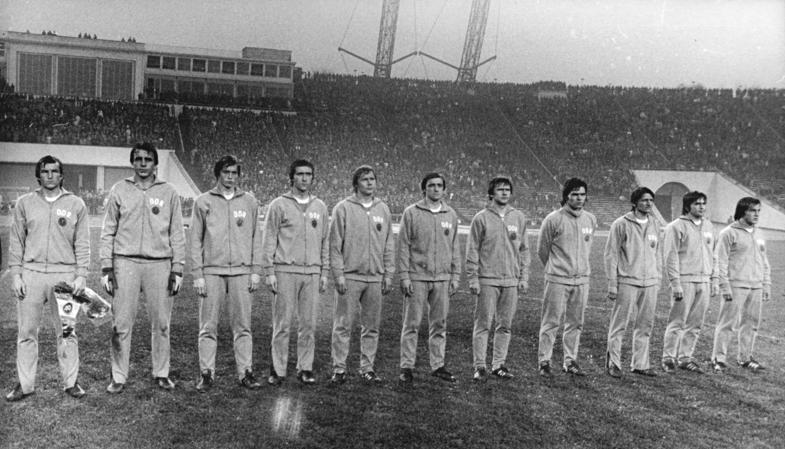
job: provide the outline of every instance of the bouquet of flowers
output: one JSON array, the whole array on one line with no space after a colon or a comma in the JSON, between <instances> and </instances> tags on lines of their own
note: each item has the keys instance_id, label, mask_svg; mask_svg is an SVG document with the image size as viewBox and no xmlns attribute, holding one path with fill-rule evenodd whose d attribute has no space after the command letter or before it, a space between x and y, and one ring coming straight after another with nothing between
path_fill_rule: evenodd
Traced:
<instances>
[{"instance_id":1,"label":"bouquet of flowers","mask_svg":"<svg viewBox=\"0 0 785 449\"><path fill-rule=\"evenodd\" d=\"M55 296L58 302L58 308L63 326L64 336L66 336L66 332L69 326L72 333L79 309L84 311L85 315L93 325L98 326L106 322L111 320L111 305L103 298L92 289L86 288L80 295L74 296L72 286L65 282L60 282L54 286L54 290Z\"/></svg>"}]
</instances>

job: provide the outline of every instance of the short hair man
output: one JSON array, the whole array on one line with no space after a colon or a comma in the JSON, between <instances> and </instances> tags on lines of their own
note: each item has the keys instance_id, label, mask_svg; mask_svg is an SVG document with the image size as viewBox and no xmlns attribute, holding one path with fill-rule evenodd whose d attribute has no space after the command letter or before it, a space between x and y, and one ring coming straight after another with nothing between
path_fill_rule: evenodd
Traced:
<instances>
[{"instance_id":1,"label":"short hair man","mask_svg":"<svg viewBox=\"0 0 785 449\"><path fill-rule=\"evenodd\" d=\"M130 159L135 175L119 181L112 188L108 196L101 235L100 253L103 287L112 296L113 328L110 353L111 357L112 379L106 391L113 394L123 392L129 373L130 351L133 326L137 313L140 289L144 293L151 326L151 346L152 374L158 387L165 390L172 390L176 385L169 379L170 359L170 327L173 298L179 291L182 281L182 273L185 260L185 243L180 198L174 186L157 178L158 152L152 144L146 142L134 145L130 152Z\"/></svg>"},{"instance_id":2,"label":"short hair man","mask_svg":"<svg viewBox=\"0 0 785 449\"><path fill-rule=\"evenodd\" d=\"M662 368L665 373L673 373L677 367L687 371L702 374L703 370L693 356L711 296L718 295L718 284L714 254L716 243L716 237L711 221L705 218L707 197L703 192L693 191L683 195L682 215L666 226L663 243L665 270L671 289L671 304L668 322L663 339Z\"/></svg>"},{"instance_id":3,"label":"short hair man","mask_svg":"<svg viewBox=\"0 0 785 449\"><path fill-rule=\"evenodd\" d=\"M512 320L517 309L518 295L527 292L530 260L526 234L526 219L524 213L508 205L514 188L509 177L496 177L489 181L487 192L490 204L473 217L466 249L466 269L471 293L476 296L472 342L473 350L474 382L485 382L488 377L486 361L488 340L491 324L495 321L491 374L502 380L511 380L514 376L507 367L506 362L511 336Z\"/></svg>"},{"instance_id":4,"label":"short hair man","mask_svg":"<svg viewBox=\"0 0 785 449\"><path fill-rule=\"evenodd\" d=\"M330 265L336 288L332 337L332 354L333 374L329 382L336 385L346 382L346 360L355 317L359 309L361 325L360 347L361 355L359 372L363 380L370 383L382 382L373 370L378 341L381 316L382 296L391 290L394 270L394 244L390 210L384 202L374 196L377 187L375 173L372 167L364 165L354 170L352 181L354 194L339 202L333 209L330 231Z\"/></svg>"},{"instance_id":5,"label":"short hair man","mask_svg":"<svg viewBox=\"0 0 785 449\"><path fill-rule=\"evenodd\" d=\"M539 374L544 377L552 377L551 360L556 334L560 326L564 323L563 340L563 371L574 376L585 376L584 372L577 363L580 338L584 322L584 313L589 294L590 268L589 257L594 234L597 227L596 217L584 209L588 192L587 184L582 179L572 178L565 182L562 192L561 208L552 212L543 220L538 239L538 255L545 268L545 284L540 326L538 356Z\"/></svg>"},{"instance_id":6,"label":"short hair man","mask_svg":"<svg viewBox=\"0 0 785 449\"><path fill-rule=\"evenodd\" d=\"M38 360L38 336L44 303L48 302L51 323L55 330L57 343L57 357L66 393L77 399L83 397L85 392L78 382L79 358L77 333L72 329L62 327L53 288L57 284L64 281L70 283L76 296L85 290L90 258L88 213L84 201L63 188L64 168L61 160L47 154L36 163L35 175L41 187L19 198L14 209L9 239L9 268L13 278L13 292L17 299L18 336L17 345L17 370L19 382L5 398L9 401L19 401L30 395L34 394Z\"/></svg>"},{"instance_id":7,"label":"short hair man","mask_svg":"<svg viewBox=\"0 0 785 449\"><path fill-rule=\"evenodd\" d=\"M637 374L647 376L656 376L650 366L649 353L649 343L654 320L658 289L661 278L661 260L660 227L653 213L655 194L646 187L638 187L631 194L632 210L614 221L611 226L604 253L606 273L608 280L608 299L614 302L609 324L606 360L606 370L609 375L616 378L621 377L621 347L628 321L635 309L635 316L632 343L631 372Z\"/></svg>"},{"instance_id":8,"label":"short hair man","mask_svg":"<svg viewBox=\"0 0 785 449\"><path fill-rule=\"evenodd\" d=\"M403 321L401 337L400 383L412 383L413 371L415 365L418 333L424 310L428 308L429 337L428 341L431 375L449 382L454 382L455 378L445 367L446 330L450 296L457 291L461 271L457 213L443 199L446 187L444 175L437 173L429 173L420 181L424 199L405 208L401 221L397 248L399 276L403 295Z\"/></svg>"},{"instance_id":9,"label":"short hair man","mask_svg":"<svg viewBox=\"0 0 785 449\"><path fill-rule=\"evenodd\" d=\"M218 327L222 303L226 301L233 337L233 343L237 377L240 385L248 389L257 389L262 387L253 374L253 349L251 325L253 292L257 290L261 277L261 232L257 229L258 203L253 195L238 188L241 166L235 157L228 155L220 158L214 165L215 187L199 196L194 203L192 222L191 251L194 289L200 297L198 347L200 371L200 378L196 386L197 391L204 392L212 387L214 380Z\"/></svg>"},{"instance_id":10,"label":"short hair man","mask_svg":"<svg viewBox=\"0 0 785 449\"><path fill-rule=\"evenodd\" d=\"M761 211L761 201L752 197L744 197L738 201L734 215L734 222L720 232L716 248L717 266L720 291L723 299L720 308L718 321L715 330L712 360L714 371L721 372L728 368L727 355L729 343L734 334L738 340L737 362L739 366L755 372L765 368L753 358L753 349L761 319L762 301L769 301L771 293L771 275L765 241L756 233Z\"/></svg>"},{"instance_id":11,"label":"short hair man","mask_svg":"<svg viewBox=\"0 0 785 449\"><path fill-rule=\"evenodd\" d=\"M311 193L314 177L314 165L306 160L298 159L291 163L289 170L290 191L273 200L269 206L266 218L264 236L263 263L267 284L273 294L272 307L273 330L271 345L272 364L268 384L277 385L284 381L287 371L290 329L295 312L298 320L297 349L297 378L305 385L316 383L313 371L316 317L320 294L326 290L329 264L329 231L328 210L324 202Z\"/></svg>"}]
</instances>

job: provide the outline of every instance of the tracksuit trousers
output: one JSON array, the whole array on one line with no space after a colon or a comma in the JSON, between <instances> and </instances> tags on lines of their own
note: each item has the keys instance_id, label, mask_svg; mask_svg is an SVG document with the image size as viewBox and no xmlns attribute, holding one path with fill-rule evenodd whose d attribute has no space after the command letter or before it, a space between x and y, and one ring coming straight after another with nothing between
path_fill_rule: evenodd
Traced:
<instances>
[{"instance_id":1,"label":"tracksuit trousers","mask_svg":"<svg viewBox=\"0 0 785 449\"><path fill-rule=\"evenodd\" d=\"M649 351L649 343L654 321L658 287L654 285L645 287L625 284L619 284L617 296L612 310L608 333L607 354L607 359L606 363L621 367L621 350L625 332L631 316L635 310L635 317L633 327L631 369L645 370L650 368Z\"/></svg>"},{"instance_id":2,"label":"tracksuit trousers","mask_svg":"<svg viewBox=\"0 0 785 449\"><path fill-rule=\"evenodd\" d=\"M449 281L412 281L414 293L411 297L403 297L403 322L401 334L401 356L400 367L412 369L415 365L419 329L426 305L428 309L429 336L428 340L430 367L432 372L445 365L446 332L446 324L449 307Z\"/></svg>"},{"instance_id":3,"label":"tracksuit trousers","mask_svg":"<svg viewBox=\"0 0 785 449\"><path fill-rule=\"evenodd\" d=\"M706 282L682 282L683 298L676 302L671 294L671 304L668 322L663 339L664 340L662 357L662 361L672 360L684 365L693 360L693 356L710 300L710 284Z\"/></svg>"},{"instance_id":4,"label":"tracksuit trousers","mask_svg":"<svg viewBox=\"0 0 785 449\"><path fill-rule=\"evenodd\" d=\"M361 356L359 373L363 374L374 370L374 364L378 343L382 301L381 282L367 282L352 280L346 280L347 292L341 296L336 290L334 305L334 315L331 346L332 354L333 373L346 373L346 360L348 355L350 339L358 309L360 309L360 321L361 327L360 346Z\"/></svg>"},{"instance_id":5,"label":"tracksuit trousers","mask_svg":"<svg viewBox=\"0 0 785 449\"><path fill-rule=\"evenodd\" d=\"M715 329L713 353L712 357L713 361L727 363L727 352L732 337L736 335L738 339L738 345L737 362L742 363L749 361L752 356L755 341L761 318L762 302L762 289L754 289L739 287L732 287L732 301L721 301L718 321Z\"/></svg>"},{"instance_id":6,"label":"tracksuit trousers","mask_svg":"<svg viewBox=\"0 0 785 449\"><path fill-rule=\"evenodd\" d=\"M488 339L491 323L495 320L492 366L492 370L497 369L506 363L511 335L512 321L517 308L518 296L517 286L505 287L480 285L480 293L477 297L474 314L474 322L472 342L473 346L473 364L475 369L486 368L486 363Z\"/></svg>"},{"instance_id":7,"label":"tracksuit trousers","mask_svg":"<svg viewBox=\"0 0 785 449\"><path fill-rule=\"evenodd\" d=\"M296 312L298 325L297 340L297 371L312 371L314 356L315 345L316 307L320 296L319 289L320 274L300 274L275 271L279 291L272 300L272 318L273 324L271 348L273 367L277 376L285 377L287 372L290 332L293 317Z\"/></svg>"},{"instance_id":8,"label":"tracksuit trousers","mask_svg":"<svg viewBox=\"0 0 785 449\"><path fill-rule=\"evenodd\" d=\"M584 314L589 292L589 284L569 285L546 281L545 286L541 323L539 334L538 363L550 362L557 331L564 321L563 342L563 367L571 361L577 360L581 334L584 323Z\"/></svg>"}]
</instances>

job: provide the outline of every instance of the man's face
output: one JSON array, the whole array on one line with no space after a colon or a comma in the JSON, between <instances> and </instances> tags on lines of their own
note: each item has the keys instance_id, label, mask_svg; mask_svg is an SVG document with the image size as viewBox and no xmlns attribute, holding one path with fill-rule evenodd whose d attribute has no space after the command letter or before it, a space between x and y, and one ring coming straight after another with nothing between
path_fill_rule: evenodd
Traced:
<instances>
[{"instance_id":1,"label":"man's face","mask_svg":"<svg viewBox=\"0 0 785 449\"><path fill-rule=\"evenodd\" d=\"M425 195L428 200L434 202L438 202L443 198L444 194L444 182L442 178L433 178L426 181L425 191Z\"/></svg>"},{"instance_id":2,"label":"man's face","mask_svg":"<svg viewBox=\"0 0 785 449\"><path fill-rule=\"evenodd\" d=\"M693 202L690 206L689 215L696 219L700 219L704 216L706 209L706 199L700 198Z\"/></svg>"},{"instance_id":3,"label":"man's face","mask_svg":"<svg viewBox=\"0 0 785 449\"><path fill-rule=\"evenodd\" d=\"M586 200L587 195L585 187L581 186L573 190L568 194L566 203L568 207L574 210L580 210L584 207Z\"/></svg>"},{"instance_id":4,"label":"man's face","mask_svg":"<svg viewBox=\"0 0 785 449\"><path fill-rule=\"evenodd\" d=\"M511 185L502 183L495 186L493 190L492 201L497 205L502 206L507 205L510 199L511 193Z\"/></svg>"},{"instance_id":5,"label":"man's face","mask_svg":"<svg viewBox=\"0 0 785 449\"><path fill-rule=\"evenodd\" d=\"M46 163L41 168L39 178L38 177L40 184L43 189L51 191L55 190L60 187L62 180L62 175L60 167L58 163Z\"/></svg>"},{"instance_id":6,"label":"man's face","mask_svg":"<svg viewBox=\"0 0 785 449\"><path fill-rule=\"evenodd\" d=\"M312 184L314 175L313 173L313 169L307 166L300 166L295 168L292 180L292 186L295 191L301 193L306 193L309 191Z\"/></svg>"},{"instance_id":7,"label":"man's face","mask_svg":"<svg viewBox=\"0 0 785 449\"><path fill-rule=\"evenodd\" d=\"M227 190L231 190L236 187L239 176L239 169L238 165L227 165L229 166L224 166L219 175L218 181L221 186L222 187Z\"/></svg>"},{"instance_id":8,"label":"man's face","mask_svg":"<svg viewBox=\"0 0 785 449\"><path fill-rule=\"evenodd\" d=\"M748 208L745 213L741 220L747 224L747 225L752 226L757 225L760 216L761 208L761 204L756 204L749 207Z\"/></svg>"},{"instance_id":9,"label":"man's face","mask_svg":"<svg viewBox=\"0 0 785 449\"><path fill-rule=\"evenodd\" d=\"M156 166L154 162L154 157L152 153L145 150L136 149L134 152L133 164L133 168L136 175L137 176L142 179L146 179L153 175Z\"/></svg>"},{"instance_id":10,"label":"man's face","mask_svg":"<svg viewBox=\"0 0 785 449\"><path fill-rule=\"evenodd\" d=\"M650 214L653 208L654 203L654 199L652 195L648 193L644 193L641 197L635 204L634 206L637 212L644 214Z\"/></svg>"},{"instance_id":11,"label":"man's face","mask_svg":"<svg viewBox=\"0 0 785 449\"><path fill-rule=\"evenodd\" d=\"M360 176L358 180L357 187L357 193L363 196L371 196L374 194L376 186L376 180L374 172L367 172Z\"/></svg>"}]
</instances>

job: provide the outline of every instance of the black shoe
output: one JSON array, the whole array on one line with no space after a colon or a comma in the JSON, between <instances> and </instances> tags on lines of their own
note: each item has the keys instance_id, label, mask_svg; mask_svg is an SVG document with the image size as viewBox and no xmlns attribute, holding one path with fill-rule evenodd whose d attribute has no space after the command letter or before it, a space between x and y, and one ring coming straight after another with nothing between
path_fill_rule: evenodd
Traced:
<instances>
[{"instance_id":1,"label":"black shoe","mask_svg":"<svg viewBox=\"0 0 785 449\"><path fill-rule=\"evenodd\" d=\"M205 370L200 373L200 378L196 386L196 390L200 392L205 392L211 389L214 383L214 379L210 370Z\"/></svg>"},{"instance_id":2,"label":"black shoe","mask_svg":"<svg viewBox=\"0 0 785 449\"><path fill-rule=\"evenodd\" d=\"M549 378L553 377L552 369L549 361L544 361L540 363L539 368L539 375L542 377Z\"/></svg>"},{"instance_id":3,"label":"black shoe","mask_svg":"<svg viewBox=\"0 0 785 449\"><path fill-rule=\"evenodd\" d=\"M449 382L456 382L456 378L443 366L431 372L431 376L436 377L442 380Z\"/></svg>"},{"instance_id":4,"label":"black shoe","mask_svg":"<svg viewBox=\"0 0 785 449\"><path fill-rule=\"evenodd\" d=\"M615 364L611 363L606 369L608 375L615 378L621 378L622 376L622 370Z\"/></svg>"},{"instance_id":5,"label":"black shoe","mask_svg":"<svg viewBox=\"0 0 785 449\"><path fill-rule=\"evenodd\" d=\"M382 382L382 379L376 375L374 371L369 371L361 374L361 378L367 383L372 383L377 384Z\"/></svg>"},{"instance_id":6,"label":"black shoe","mask_svg":"<svg viewBox=\"0 0 785 449\"><path fill-rule=\"evenodd\" d=\"M257 380L251 370L246 370L244 377L240 380L240 384L245 388L252 390L260 389L261 385Z\"/></svg>"},{"instance_id":7,"label":"black shoe","mask_svg":"<svg viewBox=\"0 0 785 449\"><path fill-rule=\"evenodd\" d=\"M680 369L695 373L696 374L704 374L704 372L702 368L694 361L690 361L685 363L681 363L679 366Z\"/></svg>"},{"instance_id":8,"label":"black shoe","mask_svg":"<svg viewBox=\"0 0 785 449\"><path fill-rule=\"evenodd\" d=\"M676 365L673 359L666 359L662 361L662 368L665 373L673 373L676 369Z\"/></svg>"},{"instance_id":9,"label":"black shoe","mask_svg":"<svg viewBox=\"0 0 785 449\"><path fill-rule=\"evenodd\" d=\"M747 361L742 363L741 361L739 364L740 366L746 369L748 369L754 372L761 371L765 370L766 368L758 362L751 358Z\"/></svg>"},{"instance_id":10,"label":"black shoe","mask_svg":"<svg viewBox=\"0 0 785 449\"><path fill-rule=\"evenodd\" d=\"M331 385L340 385L345 383L346 381L346 373L344 372L334 372L329 381Z\"/></svg>"},{"instance_id":11,"label":"black shoe","mask_svg":"<svg viewBox=\"0 0 785 449\"><path fill-rule=\"evenodd\" d=\"M649 377L655 377L658 375L650 368L646 368L648 369L631 369L631 372L638 375Z\"/></svg>"},{"instance_id":12,"label":"black shoe","mask_svg":"<svg viewBox=\"0 0 785 449\"><path fill-rule=\"evenodd\" d=\"M713 361L713 369L715 373L718 373L723 372L728 369L728 365L726 363L718 361L714 360L716 361Z\"/></svg>"},{"instance_id":13,"label":"black shoe","mask_svg":"<svg viewBox=\"0 0 785 449\"><path fill-rule=\"evenodd\" d=\"M399 383L406 384L411 384L413 381L413 370L410 368L402 368L399 377L398 376Z\"/></svg>"},{"instance_id":14,"label":"black shoe","mask_svg":"<svg viewBox=\"0 0 785 449\"><path fill-rule=\"evenodd\" d=\"M171 391L175 389L175 385L173 381L167 377L157 377L156 379L155 377L155 382L158 387L159 388L164 390Z\"/></svg>"},{"instance_id":15,"label":"black shoe","mask_svg":"<svg viewBox=\"0 0 785 449\"><path fill-rule=\"evenodd\" d=\"M85 390L79 385L78 380L72 387L65 389L65 393L72 397L76 399L80 399L86 395Z\"/></svg>"},{"instance_id":16,"label":"black shoe","mask_svg":"<svg viewBox=\"0 0 785 449\"><path fill-rule=\"evenodd\" d=\"M488 376L487 369L483 367L479 368L476 368L474 372L473 379L474 382L485 383L487 380Z\"/></svg>"},{"instance_id":17,"label":"black shoe","mask_svg":"<svg viewBox=\"0 0 785 449\"><path fill-rule=\"evenodd\" d=\"M315 384L316 380L314 376L313 375L312 371L302 370L304 371L299 371L297 374L297 379L302 383L306 385L310 385Z\"/></svg>"},{"instance_id":18,"label":"black shoe","mask_svg":"<svg viewBox=\"0 0 785 449\"><path fill-rule=\"evenodd\" d=\"M510 380L514 378L514 376L511 372L510 374L509 370L503 365L498 368L492 371L492 375L499 379L506 380Z\"/></svg>"},{"instance_id":19,"label":"black shoe","mask_svg":"<svg viewBox=\"0 0 785 449\"><path fill-rule=\"evenodd\" d=\"M270 373L267 379L267 383L272 386L280 386L284 379L284 377L278 376L274 368L270 368Z\"/></svg>"},{"instance_id":20,"label":"black shoe","mask_svg":"<svg viewBox=\"0 0 785 449\"><path fill-rule=\"evenodd\" d=\"M6 395L5 399L10 402L16 402L34 394L34 391L28 393L24 393L20 384L16 384L14 388Z\"/></svg>"},{"instance_id":21,"label":"black shoe","mask_svg":"<svg viewBox=\"0 0 785 449\"><path fill-rule=\"evenodd\" d=\"M123 383L118 383L113 380L112 380L110 384L107 386L106 391L111 394L118 394L124 391L125 384Z\"/></svg>"},{"instance_id":22,"label":"black shoe","mask_svg":"<svg viewBox=\"0 0 785 449\"><path fill-rule=\"evenodd\" d=\"M563 367L563 372L570 374L574 376L582 377L586 375L585 373L578 365L574 360L570 360L567 365Z\"/></svg>"}]
</instances>

